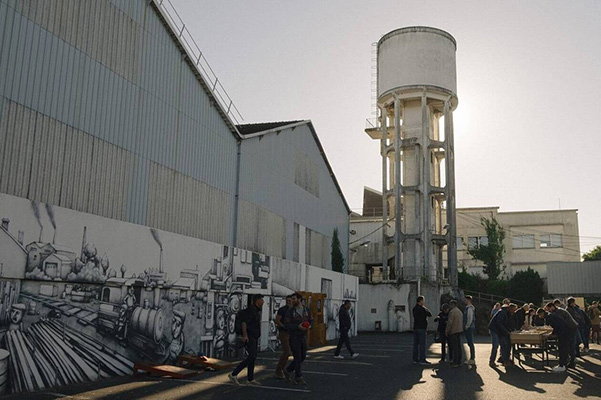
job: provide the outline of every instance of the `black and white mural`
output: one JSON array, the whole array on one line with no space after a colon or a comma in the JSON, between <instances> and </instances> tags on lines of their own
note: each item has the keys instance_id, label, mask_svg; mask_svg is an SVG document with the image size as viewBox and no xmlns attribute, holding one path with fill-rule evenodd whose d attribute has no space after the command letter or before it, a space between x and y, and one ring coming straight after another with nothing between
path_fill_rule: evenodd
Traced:
<instances>
[{"instance_id":1,"label":"black and white mural","mask_svg":"<svg viewBox=\"0 0 601 400\"><path fill-rule=\"evenodd\" d=\"M274 320L276 311L284 302L284 295L272 295L272 259L262 254L87 214L0 194L0 343L0 394L32 390L132 373L134 360L174 364L180 354L190 353L222 358L234 358L239 350L234 329L236 312L247 306L249 297L256 293L264 294L268 299L264 316L269 325L264 345L276 349L279 344ZM308 288L290 284L289 293Z\"/></svg>"}]
</instances>

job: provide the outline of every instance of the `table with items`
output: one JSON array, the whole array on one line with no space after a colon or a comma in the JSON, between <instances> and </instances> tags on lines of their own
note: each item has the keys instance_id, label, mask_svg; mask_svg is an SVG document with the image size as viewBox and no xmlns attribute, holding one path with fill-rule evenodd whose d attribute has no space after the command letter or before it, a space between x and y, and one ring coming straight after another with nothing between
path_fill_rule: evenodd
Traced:
<instances>
[{"instance_id":1,"label":"table with items","mask_svg":"<svg viewBox=\"0 0 601 400\"><path fill-rule=\"evenodd\" d=\"M547 365L549 365L549 350L555 346L555 338L551 336L553 328L548 326L544 326L542 327L536 327L529 330L526 330L511 332L510 337L511 344L513 348L512 355L512 360L514 360L517 354L518 362L522 365L520 354L541 354L542 362L545 363L545 355Z\"/></svg>"}]
</instances>

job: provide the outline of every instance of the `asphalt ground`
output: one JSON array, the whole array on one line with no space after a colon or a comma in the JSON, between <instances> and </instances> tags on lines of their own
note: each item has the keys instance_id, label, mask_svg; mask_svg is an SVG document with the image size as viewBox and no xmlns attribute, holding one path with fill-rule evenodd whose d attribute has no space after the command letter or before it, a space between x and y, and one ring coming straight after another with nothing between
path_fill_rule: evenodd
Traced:
<instances>
[{"instance_id":1,"label":"asphalt ground","mask_svg":"<svg viewBox=\"0 0 601 400\"><path fill-rule=\"evenodd\" d=\"M334 343L311 350L303 367L307 387L276 379L273 375L278 355L270 351L261 353L257 362L255 377L263 386L235 386L228 381L227 375L230 371L206 371L191 379L183 380L128 376L57 388L40 392L3 396L6 400L49 399L64 398L82 400L97 399L124 400L141 399L156 400L179 399L358 399L451 399L464 400L479 399L520 400L533 399L560 400L584 398L601 399L601 345L592 345L589 354L578 360L576 369L565 373L553 374L549 368L557 364L556 357L551 355L550 366L543 366L537 354L522 366L490 368L488 361L491 346L488 337L476 337L476 367L451 368L448 363L438 364L441 346L432 342L432 337L428 337L428 360L434 363L430 366L412 365L412 334L374 334L370 333L351 338L353 349L361 355L352 361L343 348L344 361L333 359ZM239 376L241 382L246 382L244 371Z\"/></svg>"}]
</instances>

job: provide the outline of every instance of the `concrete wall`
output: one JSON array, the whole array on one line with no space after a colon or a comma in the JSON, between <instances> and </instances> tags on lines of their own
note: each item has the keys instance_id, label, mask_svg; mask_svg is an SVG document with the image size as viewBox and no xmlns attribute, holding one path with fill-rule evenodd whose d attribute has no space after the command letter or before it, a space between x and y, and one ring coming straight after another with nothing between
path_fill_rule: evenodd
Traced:
<instances>
[{"instance_id":1,"label":"concrete wall","mask_svg":"<svg viewBox=\"0 0 601 400\"><path fill-rule=\"evenodd\" d=\"M266 296L262 319L261 349L278 347L274 318L286 295L299 290L316 292L329 291L325 306L328 340L338 336L338 310L345 299L351 300L356 315L358 280L354 277L245 250L55 206L0 193L0 217L9 219L0 229L0 265L7 268L0 271L0 346L11 353L9 375L12 392L97 379L98 364L105 377L130 373L134 361L174 362L180 354L201 352L218 358L235 356L236 337L233 331L236 312L247 305L252 294L260 293ZM66 366L78 365L85 373L56 378L52 373ZM25 383L28 374L41 376L39 382ZM35 355L14 352L16 348L33 349ZM24 246L18 244L18 231L23 231ZM36 248L37 259L26 257ZM63 328L70 345L63 340Z\"/></svg>"}]
</instances>

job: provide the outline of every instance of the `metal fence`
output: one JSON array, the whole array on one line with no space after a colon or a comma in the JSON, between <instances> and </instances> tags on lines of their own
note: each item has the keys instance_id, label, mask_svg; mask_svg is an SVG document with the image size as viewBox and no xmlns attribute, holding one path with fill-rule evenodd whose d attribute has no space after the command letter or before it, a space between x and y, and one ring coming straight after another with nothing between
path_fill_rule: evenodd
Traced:
<instances>
[{"instance_id":1,"label":"metal fence","mask_svg":"<svg viewBox=\"0 0 601 400\"><path fill-rule=\"evenodd\" d=\"M209 64L203 53L191 34L170 0L152 0L161 12L182 43L188 55L198 71L207 82L212 93L219 103L226 115L233 121L235 125L240 124L244 119Z\"/></svg>"}]
</instances>

